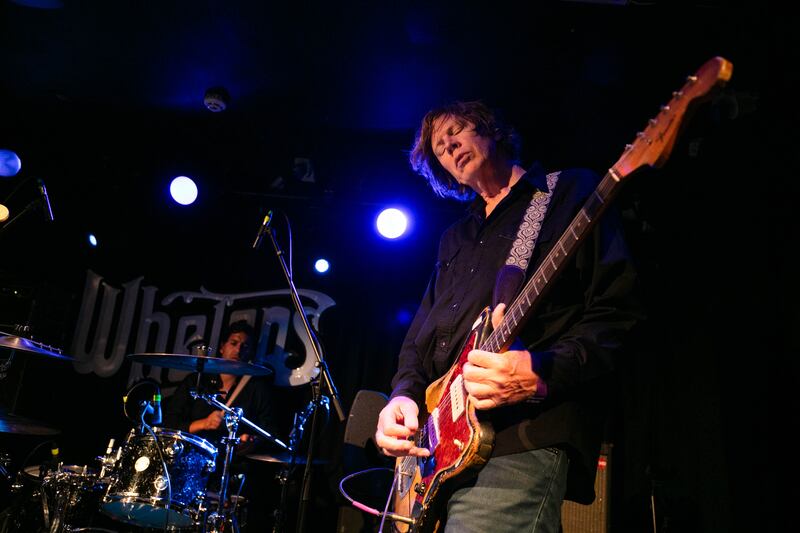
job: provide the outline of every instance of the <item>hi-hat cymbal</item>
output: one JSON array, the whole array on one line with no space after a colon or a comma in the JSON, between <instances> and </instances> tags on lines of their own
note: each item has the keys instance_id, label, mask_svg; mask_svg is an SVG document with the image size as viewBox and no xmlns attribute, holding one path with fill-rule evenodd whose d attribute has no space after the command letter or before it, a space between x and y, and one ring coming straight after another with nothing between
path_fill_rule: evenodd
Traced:
<instances>
[{"instance_id":1,"label":"hi-hat cymbal","mask_svg":"<svg viewBox=\"0 0 800 533\"><path fill-rule=\"evenodd\" d=\"M277 452L272 454L256 454L246 455L247 458L255 461L288 464L291 462L291 456L289 452ZM305 464L307 460L306 455L297 455L295 458L295 464ZM312 463L314 465L327 463L327 461L323 459L314 459Z\"/></svg>"},{"instance_id":2,"label":"hi-hat cymbal","mask_svg":"<svg viewBox=\"0 0 800 533\"><path fill-rule=\"evenodd\" d=\"M241 361L232 360L216 357L181 354L157 353L137 353L126 356L134 361L154 366L197 372L219 374L265 376L273 373L270 368Z\"/></svg>"},{"instance_id":3,"label":"hi-hat cymbal","mask_svg":"<svg viewBox=\"0 0 800 533\"><path fill-rule=\"evenodd\" d=\"M3 412L0 416L0 433L7 433L27 435L39 435L43 436L50 435L55 435L62 432L58 429L54 428L34 420Z\"/></svg>"},{"instance_id":4,"label":"hi-hat cymbal","mask_svg":"<svg viewBox=\"0 0 800 533\"><path fill-rule=\"evenodd\" d=\"M74 359L61 353L58 349L48 346L36 341L22 337L0 333L0 348L4 348L12 350L37 354L63 360L72 360Z\"/></svg>"}]
</instances>

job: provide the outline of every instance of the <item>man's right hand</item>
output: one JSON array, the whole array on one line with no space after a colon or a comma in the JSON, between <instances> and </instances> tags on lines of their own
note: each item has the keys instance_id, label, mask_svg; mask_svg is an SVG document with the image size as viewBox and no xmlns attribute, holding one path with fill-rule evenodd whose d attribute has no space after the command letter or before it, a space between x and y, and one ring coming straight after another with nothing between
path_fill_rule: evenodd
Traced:
<instances>
[{"instance_id":1,"label":"man's right hand","mask_svg":"<svg viewBox=\"0 0 800 533\"><path fill-rule=\"evenodd\" d=\"M376 443L385 455L396 457L409 455L420 457L427 457L431 454L428 449L416 447L413 437L418 428L418 418L419 410L416 402L407 397L397 396L390 401L379 414L375 439Z\"/></svg>"}]
</instances>

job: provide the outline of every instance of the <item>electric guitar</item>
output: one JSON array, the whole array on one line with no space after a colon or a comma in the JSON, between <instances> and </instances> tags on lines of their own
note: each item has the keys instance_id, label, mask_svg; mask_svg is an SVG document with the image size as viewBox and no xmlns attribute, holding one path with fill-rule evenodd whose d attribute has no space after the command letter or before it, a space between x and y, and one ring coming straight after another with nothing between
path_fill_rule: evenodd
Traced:
<instances>
[{"instance_id":1,"label":"electric guitar","mask_svg":"<svg viewBox=\"0 0 800 533\"><path fill-rule=\"evenodd\" d=\"M462 372L469 352L475 348L499 354L506 351L567 260L571 258L580 244L618 192L623 181L637 170L646 166L659 168L666 162L678 136L684 119L695 106L708 97L712 89L727 82L732 74L733 64L720 56L708 60L694 75L689 76L681 89L673 93L672 98L625 149L618 161L612 166L516 298L507 308L503 320L496 329L491 330L491 308L485 308L476 320L456 361L446 374L429 386L426 391L426 413L420 415L420 428L415 437L418 446L429 449L432 455L428 458L400 457L395 464L394 513L405 519L394 518L394 529L401 532L436 532L441 524L440 512L442 488L448 481L481 468L488 460L493 449L494 433L490 423L479 421L465 389Z\"/></svg>"}]
</instances>

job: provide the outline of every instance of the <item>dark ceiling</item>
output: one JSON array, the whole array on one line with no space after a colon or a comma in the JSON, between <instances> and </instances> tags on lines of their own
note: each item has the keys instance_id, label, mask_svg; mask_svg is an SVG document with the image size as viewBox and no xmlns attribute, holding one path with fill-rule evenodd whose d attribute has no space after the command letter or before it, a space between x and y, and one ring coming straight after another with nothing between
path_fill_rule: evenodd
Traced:
<instances>
[{"instance_id":1,"label":"dark ceiling","mask_svg":"<svg viewBox=\"0 0 800 533\"><path fill-rule=\"evenodd\" d=\"M230 93L229 113L294 128L393 131L413 129L422 111L450 98L483 98L530 116L601 101L615 92L634 105L640 96L650 108L666 96L681 76L692 72L711 55L725 55L742 66L740 83L751 84L765 73L760 62L778 28L767 19L766 8L755 4L728 8L724 2L682 2L679 8L668 2L557 1L527 2L462 2L455 5L436 2L279 2L171 1L163 2L67 0L6 0L1 4L3 66L0 80L7 96L29 103L119 111L149 110L202 116L205 90L222 86ZM64 4L55 10L29 6Z\"/></svg>"},{"instance_id":2,"label":"dark ceiling","mask_svg":"<svg viewBox=\"0 0 800 533\"><path fill-rule=\"evenodd\" d=\"M539 2L294 2L22 0L3 0L0 4L0 97L5 104L0 127L0 147L18 151L24 164L16 178L0 180L0 202L22 186L8 206L14 215L36 194L33 178L45 178L61 228L54 236L32 220L5 229L5 245L34 247L45 234L66 258L88 230L126 235L105 239L108 260L124 279L143 270L128 257L131 249L161 250L163 258L219 248L219 242L234 236L236 248L246 249L264 209L282 201L298 232L297 252L334 242L348 259L354 256L342 242L360 243L369 237L354 227L368 224L376 206L396 201L416 202L418 230L430 240L424 245L407 242L405 252L422 253L418 276L424 277L437 233L461 207L434 199L426 185L411 173L405 158L419 119L427 109L453 99L482 99L504 111L524 138L523 162L541 161L547 169L584 165L601 173L618 158L623 147L691 73L712 56L721 55L734 62L734 79L710 114L736 119L737 128L719 127L722 131L744 130L780 98L797 48L788 45L794 32L791 20L764 3L682 2L543 1ZM166 185L175 174L188 174L200 183L200 198L191 209L178 210L165 199ZM316 181L314 190L275 186L276 180L293 185L296 158L309 159ZM220 87L230 95L226 110L214 113L203 105L207 89ZM81 256L73 262L80 268L100 261ZM711 195L720 181L704 180ZM648 197L658 202L665 196L659 189ZM708 121L697 120L700 137ZM30 273L22 260L15 268ZM741 135L734 147L750 141Z\"/></svg>"},{"instance_id":3,"label":"dark ceiling","mask_svg":"<svg viewBox=\"0 0 800 533\"><path fill-rule=\"evenodd\" d=\"M277 192L304 198L304 191L274 190L275 179L292 180L296 158L310 159L319 188L339 199L367 204L386 202L392 196L410 196L432 209L449 205L433 201L425 185L410 172L405 157L419 119L427 109L450 100L480 98L505 112L523 135L525 163L540 159L546 168L584 165L601 172L617 159L622 148L693 71L712 56L721 55L734 62L734 78L728 90L728 103L714 112L740 117L753 116L777 99L791 51L792 22L765 4L730 5L719 1L680 2L545 1L537 2L275 2L177 1L3 0L0 6L0 97L5 104L0 127L0 147L18 151L24 167L17 179L46 178L61 215L78 226L104 220L107 225L119 223L122 208L131 220L154 219L155 232L164 222L156 218L164 184L177 173L187 173L201 182L201 196L195 208L205 213L249 198L247 222L259 219L255 211ZM214 114L203 105L207 89L221 87L230 95L226 110ZM5 180L2 193L15 186L14 180Z\"/></svg>"}]
</instances>

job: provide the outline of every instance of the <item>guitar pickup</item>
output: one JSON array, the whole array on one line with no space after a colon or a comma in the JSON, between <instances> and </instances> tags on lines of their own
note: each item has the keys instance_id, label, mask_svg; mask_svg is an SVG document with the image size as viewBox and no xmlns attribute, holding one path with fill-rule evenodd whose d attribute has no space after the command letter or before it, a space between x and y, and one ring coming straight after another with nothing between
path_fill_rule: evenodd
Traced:
<instances>
[{"instance_id":1,"label":"guitar pickup","mask_svg":"<svg viewBox=\"0 0 800 533\"><path fill-rule=\"evenodd\" d=\"M463 375L459 374L452 382L449 389L451 408L452 421L454 422L464 413L465 407L465 392Z\"/></svg>"},{"instance_id":2,"label":"guitar pickup","mask_svg":"<svg viewBox=\"0 0 800 533\"><path fill-rule=\"evenodd\" d=\"M440 412L438 407L433 410L427 423L429 431L428 432L428 446L432 453L434 449L438 444L440 435L439 430L439 426L438 421ZM431 424L434 429L431 435L430 428Z\"/></svg>"}]
</instances>

